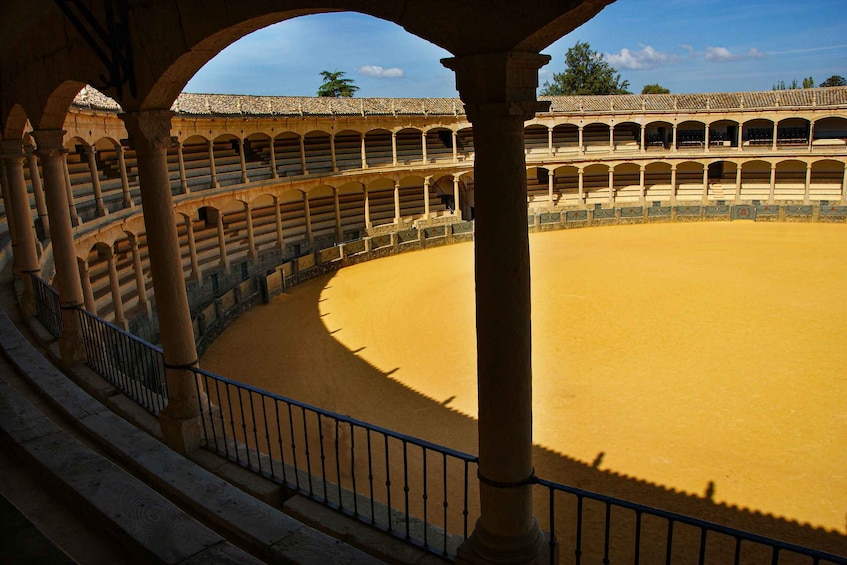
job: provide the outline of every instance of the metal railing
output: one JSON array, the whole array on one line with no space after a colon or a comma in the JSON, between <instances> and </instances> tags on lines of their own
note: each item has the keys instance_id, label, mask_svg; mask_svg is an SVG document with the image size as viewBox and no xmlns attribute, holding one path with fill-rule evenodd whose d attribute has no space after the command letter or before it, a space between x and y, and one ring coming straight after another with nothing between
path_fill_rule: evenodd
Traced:
<instances>
[{"instance_id":1,"label":"metal railing","mask_svg":"<svg viewBox=\"0 0 847 565\"><path fill-rule=\"evenodd\" d=\"M52 287L45 281L32 273L31 277L35 298L36 317L53 337L58 338L62 335L63 325L58 291Z\"/></svg>"},{"instance_id":2,"label":"metal railing","mask_svg":"<svg viewBox=\"0 0 847 565\"><path fill-rule=\"evenodd\" d=\"M458 546L467 538L478 513L478 487L475 478L477 457L273 394L199 369L194 369L199 387L205 447L229 460L358 520L441 556L453 557Z\"/></svg>"},{"instance_id":3,"label":"metal railing","mask_svg":"<svg viewBox=\"0 0 847 565\"><path fill-rule=\"evenodd\" d=\"M110 383L121 390L137 403L156 416L167 406L168 394L162 349L149 343L82 309L78 309L79 318L85 347L87 365Z\"/></svg>"},{"instance_id":4,"label":"metal railing","mask_svg":"<svg viewBox=\"0 0 847 565\"><path fill-rule=\"evenodd\" d=\"M547 513L541 527L549 531L550 563L605 563L649 564L694 563L701 565L712 563L739 565L819 564L847 565L847 558L765 537L680 514L666 511L538 478L533 482L547 491Z\"/></svg>"}]
</instances>

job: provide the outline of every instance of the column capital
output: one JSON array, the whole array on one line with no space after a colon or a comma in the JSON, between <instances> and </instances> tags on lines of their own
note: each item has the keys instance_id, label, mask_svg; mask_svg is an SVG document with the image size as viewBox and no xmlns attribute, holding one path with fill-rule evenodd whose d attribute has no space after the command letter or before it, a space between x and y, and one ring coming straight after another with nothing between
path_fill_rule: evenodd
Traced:
<instances>
[{"instance_id":1,"label":"column capital","mask_svg":"<svg viewBox=\"0 0 847 565\"><path fill-rule=\"evenodd\" d=\"M83 155L87 156L92 154L96 154L96 148L95 146L87 145L81 145L81 150Z\"/></svg>"},{"instance_id":2,"label":"column capital","mask_svg":"<svg viewBox=\"0 0 847 565\"><path fill-rule=\"evenodd\" d=\"M550 102L539 102L536 98L536 90L538 86L538 69L550 61L551 56L530 52L511 51L513 52L476 54L442 59L442 64L456 73L456 84L469 119L472 123L477 117L519 117L525 121L534 116L536 112L549 110Z\"/></svg>"},{"instance_id":3,"label":"column capital","mask_svg":"<svg viewBox=\"0 0 847 565\"><path fill-rule=\"evenodd\" d=\"M131 112L119 114L119 118L123 120L130 138L130 144L140 153L152 150L165 150L174 144L174 138L171 134L171 122L174 112L167 110L145 110L136 112Z\"/></svg>"},{"instance_id":4,"label":"column capital","mask_svg":"<svg viewBox=\"0 0 847 565\"><path fill-rule=\"evenodd\" d=\"M35 130L32 132L35 139L37 147L36 152L39 156L45 157L55 157L64 154L68 152L64 145L65 130L58 129L56 130Z\"/></svg>"},{"instance_id":5,"label":"column capital","mask_svg":"<svg viewBox=\"0 0 847 565\"><path fill-rule=\"evenodd\" d=\"M2 157L6 159L19 159L23 160L25 156L24 148L22 140L17 140L11 139L9 140L4 140L0 141L0 150L2 150Z\"/></svg>"}]
</instances>

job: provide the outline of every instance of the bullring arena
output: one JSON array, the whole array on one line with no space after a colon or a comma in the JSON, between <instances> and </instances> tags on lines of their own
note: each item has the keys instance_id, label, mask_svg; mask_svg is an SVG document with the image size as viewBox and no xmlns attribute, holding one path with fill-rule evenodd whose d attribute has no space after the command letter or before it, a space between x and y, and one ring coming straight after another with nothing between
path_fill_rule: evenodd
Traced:
<instances>
[{"instance_id":1,"label":"bullring arena","mask_svg":"<svg viewBox=\"0 0 847 565\"><path fill-rule=\"evenodd\" d=\"M847 488L842 337L847 329L843 293L847 239L847 87L740 93L521 98L536 87L539 56L531 51L552 32L544 27L503 60L466 54L444 62L456 71L461 99L331 99L183 94L174 89L195 64L183 61L100 91L73 78L28 104L13 88L3 126L4 273L14 280L19 311L7 296L2 321L5 358L31 385L2 384L1 428L23 460L74 493L76 503L150 554L174 563L216 548L215 560L314 560L311 547L327 562L456 560L460 562L847 563ZM172 519L215 529L202 549L158 548L172 539L141 511L105 509L130 497L100 495L77 467L96 457L115 460L116 490L181 502ZM61 428L45 433L28 385L48 396ZM520 87L490 102L501 82L471 80L501 66ZM37 338L38 352L18 332Z\"/></svg>"}]
</instances>

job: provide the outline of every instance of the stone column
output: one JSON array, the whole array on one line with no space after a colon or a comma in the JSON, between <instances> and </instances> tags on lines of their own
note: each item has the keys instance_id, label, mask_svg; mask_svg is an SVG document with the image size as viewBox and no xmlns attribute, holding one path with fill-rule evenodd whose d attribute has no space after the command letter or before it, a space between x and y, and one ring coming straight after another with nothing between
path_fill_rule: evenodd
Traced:
<instances>
[{"instance_id":1,"label":"stone column","mask_svg":"<svg viewBox=\"0 0 847 565\"><path fill-rule=\"evenodd\" d=\"M400 224L400 196L399 191L400 185L399 181L395 180L394 183L394 189L393 196L394 202L395 218L394 220L396 224Z\"/></svg>"},{"instance_id":2,"label":"stone column","mask_svg":"<svg viewBox=\"0 0 847 565\"><path fill-rule=\"evenodd\" d=\"M815 122L810 121L808 141L808 152L811 153L813 148Z\"/></svg>"},{"instance_id":3,"label":"stone column","mask_svg":"<svg viewBox=\"0 0 847 565\"><path fill-rule=\"evenodd\" d=\"M188 215L183 215L183 218L186 229L187 245L188 245L191 271L191 276L198 284L202 284L202 273L199 266L196 249L196 244L192 220Z\"/></svg>"},{"instance_id":4,"label":"stone column","mask_svg":"<svg viewBox=\"0 0 847 565\"><path fill-rule=\"evenodd\" d=\"M95 315L98 315L89 273L88 260L78 259L77 263L79 272L79 276L81 283L84 300L84 309Z\"/></svg>"},{"instance_id":5,"label":"stone column","mask_svg":"<svg viewBox=\"0 0 847 565\"><path fill-rule=\"evenodd\" d=\"M743 123L739 123L737 131L737 150L742 152L743 148Z\"/></svg>"},{"instance_id":6,"label":"stone column","mask_svg":"<svg viewBox=\"0 0 847 565\"><path fill-rule=\"evenodd\" d=\"M453 164L458 162L457 143L457 131L451 131L452 137L452 160Z\"/></svg>"},{"instance_id":7,"label":"stone column","mask_svg":"<svg viewBox=\"0 0 847 565\"><path fill-rule=\"evenodd\" d=\"M116 265L116 261L113 248L110 248L107 255L107 259L111 294L115 318L114 319L114 324L125 330L129 328L124 313L122 297Z\"/></svg>"},{"instance_id":8,"label":"stone column","mask_svg":"<svg viewBox=\"0 0 847 565\"><path fill-rule=\"evenodd\" d=\"M80 225L82 222L78 214L76 207L74 194L69 172L67 157L67 152L62 153L62 159L63 171L66 194L66 199L68 203L69 212L72 224L72 227Z\"/></svg>"},{"instance_id":9,"label":"stone column","mask_svg":"<svg viewBox=\"0 0 847 565\"><path fill-rule=\"evenodd\" d=\"M610 135L610 139L609 148L610 152L615 152L616 148L615 149L614 138L614 125L610 123L609 127Z\"/></svg>"},{"instance_id":10,"label":"stone column","mask_svg":"<svg viewBox=\"0 0 847 565\"><path fill-rule=\"evenodd\" d=\"M172 112L165 110L148 110L139 112L121 114L132 144L136 149L151 272L157 307L169 395L169 404L159 416L164 442L178 452L185 453L199 446L201 427L198 392L199 384L190 368L199 365L185 285L167 163L167 149L173 142L170 132Z\"/></svg>"},{"instance_id":11,"label":"stone column","mask_svg":"<svg viewBox=\"0 0 847 565\"><path fill-rule=\"evenodd\" d=\"M614 180L614 170L610 165L609 169L608 178L609 187L608 192L608 202L610 206L614 206L615 199Z\"/></svg>"},{"instance_id":12,"label":"stone column","mask_svg":"<svg viewBox=\"0 0 847 565\"><path fill-rule=\"evenodd\" d=\"M424 179L423 189L424 205L425 206L424 219L430 219L430 185L432 177L427 175Z\"/></svg>"},{"instance_id":13,"label":"stone column","mask_svg":"<svg viewBox=\"0 0 847 565\"><path fill-rule=\"evenodd\" d=\"M223 215L218 209L217 214L217 225L218 245L220 256L219 266L222 266L228 274L230 270L230 264L227 253L227 249L224 228L223 221L222 219Z\"/></svg>"},{"instance_id":14,"label":"stone column","mask_svg":"<svg viewBox=\"0 0 847 565\"><path fill-rule=\"evenodd\" d=\"M703 173L703 187L702 200L705 204L708 200L708 166L704 164Z\"/></svg>"},{"instance_id":15,"label":"stone column","mask_svg":"<svg viewBox=\"0 0 847 565\"><path fill-rule=\"evenodd\" d=\"M275 217L275 221L277 241L277 246L280 252L284 255L285 249L285 245L281 212L279 199L275 197L274 199Z\"/></svg>"},{"instance_id":16,"label":"stone column","mask_svg":"<svg viewBox=\"0 0 847 565\"><path fill-rule=\"evenodd\" d=\"M532 395L530 297L530 270L528 236L526 166L524 151L524 122L550 105L535 101L539 70L551 57L525 52L483 54L445 59L443 63L457 73L457 86L474 130L476 156L474 178L479 189L475 201L475 264L477 337L480 516L472 535L460 548L457 562L486 563L529 563L538 559L542 538L532 512Z\"/></svg>"},{"instance_id":17,"label":"stone column","mask_svg":"<svg viewBox=\"0 0 847 565\"><path fill-rule=\"evenodd\" d=\"M774 204L775 189L776 179L777 166L775 162L771 163L770 180L769 189L768 204ZM806 199L808 196L808 175L807 173L806 194Z\"/></svg>"},{"instance_id":18,"label":"stone column","mask_svg":"<svg viewBox=\"0 0 847 565\"><path fill-rule=\"evenodd\" d=\"M742 173L742 164L738 162L736 170L736 186L735 201L740 203L741 197Z\"/></svg>"},{"instance_id":19,"label":"stone column","mask_svg":"<svg viewBox=\"0 0 847 565\"><path fill-rule=\"evenodd\" d=\"M337 162L336 155L335 138L335 134L331 132L330 137L330 148L331 154L332 172L338 172Z\"/></svg>"},{"instance_id":20,"label":"stone column","mask_svg":"<svg viewBox=\"0 0 847 565\"><path fill-rule=\"evenodd\" d=\"M841 200L842 204L847 204L847 163L844 163L845 167L842 176L842 187Z\"/></svg>"},{"instance_id":21,"label":"stone column","mask_svg":"<svg viewBox=\"0 0 847 565\"><path fill-rule=\"evenodd\" d=\"M340 242L343 236L342 232L340 202L337 188L333 188L334 213L336 237Z\"/></svg>"},{"instance_id":22,"label":"stone column","mask_svg":"<svg viewBox=\"0 0 847 565\"><path fill-rule=\"evenodd\" d=\"M35 130L33 134L37 144L37 153L41 161L46 200L51 227L51 237L56 274L55 278L62 310L63 332L59 341L60 353L63 364L70 365L85 358L85 353L77 308L83 305L83 296L74 244L72 218L68 198L67 170L65 158L66 151L63 145L64 130Z\"/></svg>"},{"instance_id":23,"label":"stone column","mask_svg":"<svg viewBox=\"0 0 847 565\"><path fill-rule=\"evenodd\" d=\"M100 217L105 216L107 212L104 205L101 186L99 178L99 173L96 164L96 148L92 146L86 146L83 151L87 159L95 202L96 209L95 212L96 216Z\"/></svg>"},{"instance_id":24,"label":"stone column","mask_svg":"<svg viewBox=\"0 0 847 565\"><path fill-rule=\"evenodd\" d=\"M678 128L676 123L672 124L672 152L676 153L678 150L678 143L677 139L678 135Z\"/></svg>"},{"instance_id":25,"label":"stone column","mask_svg":"<svg viewBox=\"0 0 847 565\"><path fill-rule=\"evenodd\" d=\"M671 178L670 197L670 201L671 205L676 205L677 181L677 165L672 163L671 168Z\"/></svg>"},{"instance_id":26,"label":"stone column","mask_svg":"<svg viewBox=\"0 0 847 565\"><path fill-rule=\"evenodd\" d=\"M134 206L134 203L131 197L125 158L125 152L122 145L118 145L116 149L119 165L119 172L121 180L123 197L122 204L124 208L130 208Z\"/></svg>"},{"instance_id":27,"label":"stone column","mask_svg":"<svg viewBox=\"0 0 847 565\"><path fill-rule=\"evenodd\" d=\"M554 171L548 170L548 194L549 198L550 206L553 206L554 200L554 188L555 176Z\"/></svg>"},{"instance_id":28,"label":"stone column","mask_svg":"<svg viewBox=\"0 0 847 565\"><path fill-rule=\"evenodd\" d=\"M423 164L427 164L428 160L427 153L427 146L426 133L422 131L422 162Z\"/></svg>"},{"instance_id":29,"label":"stone column","mask_svg":"<svg viewBox=\"0 0 847 565\"><path fill-rule=\"evenodd\" d=\"M810 188L811 184L812 164L807 162L804 191L804 204L810 204ZM775 180L776 164L772 164L772 177L771 202L773 202L773 195Z\"/></svg>"},{"instance_id":30,"label":"stone column","mask_svg":"<svg viewBox=\"0 0 847 565\"><path fill-rule=\"evenodd\" d=\"M772 148L771 146L772 151L776 151L777 147L778 131L778 121L774 121L773 125L773 129Z\"/></svg>"},{"instance_id":31,"label":"stone column","mask_svg":"<svg viewBox=\"0 0 847 565\"><path fill-rule=\"evenodd\" d=\"M308 173L306 157L305 148L305 142L303 136L299 136L299 147L301 162L301 175L307 175Z\"/></svg>"},{"instance_id":32,"label":"stone column","mask_svg":"<svg viewBox=\"0 0 847 565\"><path fill-rule=\"evenodd\" d=\"M24 317L35 315L35 295L31 276L40 274L40 268L36 246L36 239L23 168L25 158L22 142L18 140L3 140L2 145L8 188L7 192L9 199L5 201L7 217L13 217L14 230L10 230L13 245L15 274L20 278L23 288L20 304Z\"/></svg>"},{"instance_id":33,"label":"stone column","mask_svg":"<svg viewBox=\"0 0 847 565\"><path fill-rule=\"evenodd\" d=\"M37 161L37 157L32 147L27 147L26 154L27 164L30 172L30 176L36 207L37 214L41 222L45 238L50 238L49 221L43 187Z\"/></svg>"},{"instance_id":34,"label":"stone column","mask_svg":"<svg viewBox=\"0 0 847 565\"><path fill-rule=\"evenodd\" d=\"M578 173L578 199L581 204L585 204L584 191L584 170L579 168Z\"/></svg>"},{"instance_id":35,"label":"stone column","mask_svg":"<svg viewBox=\"0 0 847 565\"><path fill-rule=\"evenodd\" d=\"M397 132L393 131L391 132L392 152L392 166L398 166L397 143Z\"/></svg>"},{"instance_id":36,"label":"stone column","mask_svg":"<svg viewBox=\"0 0 847 565\"><path fill-rule=\"evenodd\" d=\"M147 291L139 246L138 237L134 235L129 235L128 239L131 246L132 257L136 286L136 290L140 307L146 310L148 318L152 315L152 311L150 303L147 296Z\"/></svg>"},{"instance_id":37,"label":"stone column","mask_svg":"<svg viewBox=\"0 0 847 565\"><path fill-rule=\"evenodd\" d=\"M578 125L578 148L579 154L583 155L585 154L584 137L584 130L582 125Z\"/></svg>"},{"instance_id":38,"label":"stone column","mask_svg":"<svg viewBox=\"0 0 847 565\"><path fill-rule=\"evenodd\" d=\"M364 212L365 228L371 228L372 226L370 218L369 197L367 186L363 184L364 198Z\"/></svg>"},{"instance_id":39,"label":"stone column","mask_svg":"<svg viewBox=\"0 0 847 565\"><path fill-rule=\"evenodd\" d=\"M548 155L552 156L554 155L553 144L553 128L548 126Z\"/></svg>"},{"instance_id":40,"label":"stone column","mask_svg":"<svg viewBox=\"0 0 847 565\"><path fill-rule=\"evenodd\" d=\"M252 213L249 205L245 201L244 206L246 228L248 239L248 245L249 255L254 264L258 261L258 251L255 244L255 236L252 218Z\"/></svg>"},{"instance_id":41,"label":"stone column","mask_svg":"<svg viewBox=\"0 0 847 565\"><path fill-rule=\"evenodd\" d=\"M366 148L366 136L364 133L361 138L361 147L360 151L361 153L362 169L367 169L368 168Z\"/></svg>"},{"instance_id":42,"label":"stone column","mask_svg":"<svg viewBox=\"0 0 847 565\"><path fill-rule=\"evenodd\" d=\"M209 158L210 176L210 188L215 189L219 187L216 173L216 169L214 153L214 144L213 140L207 140L207 145Z\"/></svg>"},{"instance_id":43,"label":"stone column","mask_svg":"<svg viewBox=\"0 0 847 565\"><path fill-rule=\"evenodd\" d=\"M275 138L271 137L269 147L269 163L271 175L271 179L275 179L279 178L276 164L275 151ZM334 154L334 135L332 138L333 160L333 171L337 171Z\"/></svg>"},{"instance_id":44,"label":"stone column","mask_svg":"<svg viewBox=\"0 0 847 565\"><path fill-rule=\"evenodd\" d=\"M646 190L645 179L646 169L644 165L642 164L639 171L639 182L640 198L642 206L646 204Z\"/></svg>"},{"instance_id":45,"label":"stone column","mask_svg":"<svg viewBox=\"0 0 847 565\"><path fill-rule=\"evenodd\" d=\"M249 182L249 179L247 175L246 161L245 150L245 144L244 139L238 138L239 154L240 158L241 176L241 183L245 184Z\"/></svg>"},{"instance_id":46,"label":"stone column","mask_svg":"<svg viewBox=\"0 0 847 565\"><path fill-rule=\"evenodd\" d=\"M308 195L303 193L305 225L307 238L310 248L314 245L314 238L312 230L310 207Z\"/></svg>"},{"instance_id":47,"label":"stone column","mask_svg":"<svg viewBox=\"0 0 847 565\"><path fill-rule=\"evenodd\" d=\"M189 194L190 192L187 182L184 160L183 147L181 142L175 142L177 151L179 172L180 184L182 194Z\"/></svg>"},{"instance_id":48,"label":"stone column","mask_svg":"<svg viewBox=\"0 0 847 565\"><path fill-rule=\"evenodd\" d=\"M646 153L646 124L642 124L641 126L641 130L640 149L642 153Z\"/></svg>"},{"instance_id":49,"label":"stone column","mask_svg":"<svg viewBox=\"0 0 847 565\"><path fill-rule=\"evenodd\" d=\"M706 153L710 152L710 125L707 123L705 126L705 133L704 150Z\"/></svg>"},{"instance_id":50,"label":"stone column","mask_svg":"<svg viewBox=\"0 0 847 565\"><path fill-rule=\"evenodd\" d=\"M460 181L458 176L454 175L453 179L454 197L454 215L460 219L462 218L462 215L460 205L460 189L459 185Z\"/></svg>"}]
</instances>

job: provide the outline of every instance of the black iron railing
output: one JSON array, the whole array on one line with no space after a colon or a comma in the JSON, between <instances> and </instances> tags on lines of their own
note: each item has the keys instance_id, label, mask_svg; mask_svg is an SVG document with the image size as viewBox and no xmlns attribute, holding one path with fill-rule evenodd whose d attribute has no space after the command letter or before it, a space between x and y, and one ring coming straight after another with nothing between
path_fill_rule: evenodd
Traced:
<instances>
[{"instance_id":1,"label":"black iron railing","mask_svg":"<svg viewBox=\"0 0 847 565\"><path fill-rule=\"evenodd\" d=\"M547 490L547 513L541 526L549 531L550 563L608 563L647 564L695 563L702 565L713 563L738 565L820 564L847 565L847 558L753 534L680 514L669 512L537 478L534 483Z\"/></svg>"},{"instance_id":2,"label":"black iron railing","mask_svg":"<svg viewBox=\"0 0 847 565\"><path fill-rule=\"evenodd\" d=\"M162 349L155 346L80 308L78 312L85 348L87 365L105 379L125 393L137 403L156 416L166 407L168 396Z\"/></svg>"},{"instance_id":3,"label":"black iron railing","mask_svg":"<svg viewBox=\"0 0 847 565\"><path fill-rule=\"evenodd\" d=\"M478 492L475 477L477 462L476 457L267 392L196 368L200 393L206 448L238 464L361 521L442 556L452 557L460 543L466 539L478 513Z\"/></svg>"},{"instance_id":4,"label":"black iron railing","mask_svg":"<svg viewBox=\"0 0 847 565\"><path fill-rule=\"evenodd\" d=\"M35 298L36 317L44 326L50 334L57 338L62 335L63 327L59 297L58 292L45 281L32 273L31 277Z\"/></svg>"}]
</instances>

